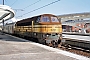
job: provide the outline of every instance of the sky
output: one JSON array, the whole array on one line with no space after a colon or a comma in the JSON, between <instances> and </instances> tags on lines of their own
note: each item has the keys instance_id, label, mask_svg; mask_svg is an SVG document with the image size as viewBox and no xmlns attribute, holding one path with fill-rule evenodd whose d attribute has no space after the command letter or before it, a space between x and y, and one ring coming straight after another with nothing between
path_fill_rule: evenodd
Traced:
<instances>
[{"instance_id":1,"label":"sky","mask_svg":"<svg viewBox=\"0 0 90 60\"><path fill-rule=\"evenodd\" d=\"M77 13L90 12L90 0L59 0L61 1L57 0L4 0L4 4L10 6L15 12L15 17L14 18L18 20L19 19L27 18L30 17L42 14L47 13L54 14L55 15L59 15L68 14ZM56 2L54 1L59 1L57 2L52 4L45 7L42 6L44 6L53 2ZM3 0L0 0L0 4L3 4ZM44 8L39 9L37 8L41 8L39 7L43 7ZM35 10L37 9L38 9L39 10ZM34 10L36 11L33 11Z\"/></svg>"}]
</instances>

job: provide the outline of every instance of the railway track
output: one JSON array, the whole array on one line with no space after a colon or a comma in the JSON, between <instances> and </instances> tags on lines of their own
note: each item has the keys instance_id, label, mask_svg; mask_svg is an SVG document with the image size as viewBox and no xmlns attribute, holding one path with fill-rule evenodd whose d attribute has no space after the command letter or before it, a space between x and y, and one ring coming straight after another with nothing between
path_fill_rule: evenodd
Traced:
<instances>
[{"instance_id":1,"label":"railway track","mask_svg":"<svg viewBox=\"0 0 90 60\"><path fill-rule=\"evenodd\" d=\"M62 46L56 47L53 48L55 48L63 50L68 51L72 53L74 53L80 55L85 56L90 58L90 49L84 48L78 46L70 45L71 44L67 45L63 45L62 43ZM47 45L52 47L54 46L49 45ZM67 38L66 40L68 40Z\"/></svg>"},{"instance_id":2,"label":"railway track","mask_svg":"<svg viewBox=\"0 0 90 60\"><path fill-rule=\"evenodd\" d=\"M46 45L48 46L59 49L70 52L76 54L84 56L90 58L90 51L88 50L77 47L71 46L67 47L69 46L65 46L63 45L59 47L54 47L50 45Z\"/></svg>"},{"instance_id":3,"label":"railway track","mask_svg":"<svg viewBox=\"0 0 90 60\"><path fill-rule=\"evenodd\" d=\"M76 54L85 56L90 58L90 35L86 35L78 34L79 35L75 34L63 34L63 37L64 43L63 43L61 48L58 49L60 49L68 51Z\"/></svg>"},{"instance_id":4,"label":"railway track","mask_svg":"<svg viewBox=\"0 0 90 60\"><path fill-rule=\"evenodd\" d=\"M60 46L62 47L58 48L59 49L71 52L72 53L74 53L80 55L85 56L90 58L90 52L78 49L65 47L66 46Z\"/></svg>"}]
</instances>

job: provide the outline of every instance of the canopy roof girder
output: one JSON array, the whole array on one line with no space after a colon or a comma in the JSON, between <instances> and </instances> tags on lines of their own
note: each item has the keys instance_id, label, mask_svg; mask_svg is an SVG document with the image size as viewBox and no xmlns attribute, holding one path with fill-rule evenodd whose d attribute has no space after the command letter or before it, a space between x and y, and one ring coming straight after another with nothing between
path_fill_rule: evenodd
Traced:
<instances>
[{"instance_id":1,"label":"canopy roof girder","mask_svg":"<svg viewBox=\"0 0 90 60\"><path fill-rule=\"evenodd\" d=\"M9 6L4 5L0 5L0 22L1 24L3 19L5 21L10 19L14 17L15 13Z\"/></svg>"}]
</instances>

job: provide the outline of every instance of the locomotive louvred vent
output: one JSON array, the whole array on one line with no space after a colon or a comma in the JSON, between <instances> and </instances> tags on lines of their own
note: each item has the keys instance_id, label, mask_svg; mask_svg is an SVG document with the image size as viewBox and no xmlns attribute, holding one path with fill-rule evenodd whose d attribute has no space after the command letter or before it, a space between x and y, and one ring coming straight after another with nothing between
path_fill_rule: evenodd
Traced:
<instances>
[{"instance_id":1,"label":"locomotive louvred vent","mask_svg":"<svg viewBox=\"0 0 90 60\"><path fill-rule=\"evenodd\" d=\"M54 36L56 35L51 35Z\"/></svg>"}]
</instances>

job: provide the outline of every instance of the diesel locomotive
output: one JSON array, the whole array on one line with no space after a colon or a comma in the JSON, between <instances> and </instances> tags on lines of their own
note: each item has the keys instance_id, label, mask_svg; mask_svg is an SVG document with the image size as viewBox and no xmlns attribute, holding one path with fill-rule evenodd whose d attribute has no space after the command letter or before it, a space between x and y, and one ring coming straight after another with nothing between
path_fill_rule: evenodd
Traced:
<instances>
[{"instance_id":1,"label":"diesel locomotive","mask_svg":"<svg viewBox=\"0 0 90 60\"><path fill-rule=\"evenodd\" d=\"M15 26L14 33L25 37L25 36L28 37L34 38L36 40L40 43L52 44L50 43L54 42L58 42L60 40L61 42L62 38L62 25L60 21L57 17L57 16L50 14L44 14L36 16L29 18L23 19L17 22L16 22Z\"/></svg>"}]
</instances>

